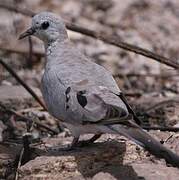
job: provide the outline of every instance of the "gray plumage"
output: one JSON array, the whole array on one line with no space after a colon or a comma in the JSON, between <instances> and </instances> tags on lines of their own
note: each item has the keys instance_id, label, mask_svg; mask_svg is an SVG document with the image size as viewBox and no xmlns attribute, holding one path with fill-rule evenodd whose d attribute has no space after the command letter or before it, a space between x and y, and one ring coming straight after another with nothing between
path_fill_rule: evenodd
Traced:
<instances>
[{"instance_id":1,"label":"gray plumage","mask_svg":"<svg viewBox=\"0 0 179 180\"><path fill-rule=\"evenodd\" d=\"M166 148L140 128L133 120L129 120L128 116L131 111L122 98L119 98L122 94L111 74L103 67L93 62L70 43L66 30L65 25L60 17L52 13L46 12L42 12L33 17L32 22L32 27L19 37L22 38L28 35L34 35L44 42L46 53L46 60L45 71L42 80L42 92L45 102L50 113L51 114L62 122L71 132L74 137L77 138L82 134L89 133L97 134L108 133L117 133L125 136L133 140L138 144L146 149L158 157L163 158L168 162L179 167L179 157L171 151Z\"/></svg>"}]
</instances>

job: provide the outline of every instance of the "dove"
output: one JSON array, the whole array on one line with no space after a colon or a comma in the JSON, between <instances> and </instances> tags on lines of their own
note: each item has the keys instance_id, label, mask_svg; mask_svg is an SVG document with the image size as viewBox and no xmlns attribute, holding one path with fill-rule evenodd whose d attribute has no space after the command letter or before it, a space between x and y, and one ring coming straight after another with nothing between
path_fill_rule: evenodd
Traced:
<instances>
[{"instance_id":1,"label":"dove","mask_svg":"<svg viewBox=\"0 0 179 180\"><path fill-rule=\"evenodd\" d=\"M140 127L140 121L136 116L114 79L110 72L102 66L95 63L83 53L69 40L65 24L61 17L51 12L40 12L33 17L31 27L19 36L19 40L32 35L42 40L44 44L46 61L45 68L41 83L42 85L41 89L45 103L50 114L59 120L65 127L69 129L73 137L74 137L70 148L77 146L80 142L79 139L80 135L87 134L93 134L94 136L90 139L86 141L86 144L93 142L98 139L101 135L105 133L122 135L128 138L154 155L159 158L164 158L166 161L174 166L179 167L179 156L167 148L155 139Z\"/></svg>"}]
</instances>

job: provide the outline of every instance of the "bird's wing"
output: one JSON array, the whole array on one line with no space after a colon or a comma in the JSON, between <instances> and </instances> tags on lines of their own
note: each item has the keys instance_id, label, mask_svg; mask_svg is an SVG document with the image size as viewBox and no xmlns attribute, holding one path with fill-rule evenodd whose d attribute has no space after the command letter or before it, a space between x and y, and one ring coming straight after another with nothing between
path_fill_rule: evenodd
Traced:
<instances>
[{"instance_id":1,"label":"bird's wing","mask_svg":"<svg viewBox=\"0 0 179 180\"><path fill-rule=\"evenodd\" d=\"M66 91L67 107L67 113L73 113L77 119L81 119L81 123L93 123L106 124L125 123L129 121L125 118L129 115L128 109L126 105L120 97L111 91L106 87L102 86L94 86L85 88L76 90L75 87L68 87Z\"/></svg>"},{"instance_id":2,"label":"bird's wing","mask_svg":"<svg viewBox=\"0 0 179 180\"><path fill-rule=\"evenodd\" d=\"M109 119L114 117L123 118L128 115L128 108L120 96L121 92L110 72L103 67L91 61L85 56L72 47L68 53L65 51L61 56L65 61L57 65L53 66L54 70L57 74L58 79L63 83L66 88L66 110L65 114L67 114L68 120L73 119L74 122L96 122ZM68 47L64 49L69 49Z\"/></svg>"}]
</instances>

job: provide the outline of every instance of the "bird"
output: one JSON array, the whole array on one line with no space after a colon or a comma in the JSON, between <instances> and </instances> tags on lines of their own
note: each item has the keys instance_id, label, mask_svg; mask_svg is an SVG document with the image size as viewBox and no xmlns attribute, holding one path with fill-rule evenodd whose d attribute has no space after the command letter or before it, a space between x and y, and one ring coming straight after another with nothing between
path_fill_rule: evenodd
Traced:
<instances>
[{"instance_id":1,"label":"bird","mask_svg":"<svg viewBox=\"0 0 179 180\"><path fill-rule=\"evenodd\" d=\"M69 147L71 149L80 144L79 137L84 134L93 134L93 137L81 144L88 144L97 140L101 135L106 133L113 134L118 134L126 137L145 149L158 158L164 158L166 162L176 167L179 167L179 156L163 145L144 130L140 125L141 123L127 101L124 95L118 86L110 72L102 66L94 62L76 47L69 39L64 21L60 16L51 12L41 12L32 17L31 27L19 36L19 40L29 36L34 36L38 38L43 42L45 49L45 57L46 61L44 70L45 69L41 82L41 90L45 103L50 114L59 120L65 127L69 129L73 137L73 141Z\"/></svg>"}]
</instances>

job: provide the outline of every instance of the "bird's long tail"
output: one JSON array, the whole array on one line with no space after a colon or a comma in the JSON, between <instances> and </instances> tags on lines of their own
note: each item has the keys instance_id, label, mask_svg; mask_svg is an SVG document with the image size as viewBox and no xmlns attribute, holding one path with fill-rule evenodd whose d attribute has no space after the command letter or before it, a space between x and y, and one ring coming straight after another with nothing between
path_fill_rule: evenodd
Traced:
<instances>
[{"instance_id":1,"label":"bird's long tail","mask_svg":"<svg viewBox=\"0 0 179 180\"><path fill-rule=\"evenodd\" d=\"M165 147L159 142L152 137L142 129L139 127L127 127L120 125L117 124L113 125L108 125L109 128L117 133L118 133L125 136L130 139L136 142L136 143L144 148L152 154L159 158L162 158L166 160L166 162L174 166L179 168L179 156L170 150Z\"/></svg>"}]
</instances>

